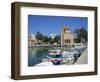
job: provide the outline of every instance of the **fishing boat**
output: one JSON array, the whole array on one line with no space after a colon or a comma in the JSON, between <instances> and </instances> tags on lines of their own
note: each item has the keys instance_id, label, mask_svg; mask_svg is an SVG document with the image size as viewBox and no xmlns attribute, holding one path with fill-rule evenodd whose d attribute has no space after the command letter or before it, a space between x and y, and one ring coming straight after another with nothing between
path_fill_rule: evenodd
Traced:
<instances>
[{"instance_id":1,"label":"fishing boat","mask_svg":"<svg viewBox=\"0 0 100 82\"><path fill-rule=\"evenodd\" d=\"M62 54L61 50L49 50L49 52L48 56L55 58L58 58L62 56Z\"/></svg>"},{"instance_id":2,"label":"fishing boat","mask_svg":"<svg viewBox=\"0 0 100 82\"><path fill-rule=\"evenodd\" d=\"M51 61L53 64L54 65L58 65L62 64L63 59L59 58L57 58Z\"/></svg>"},{"instance_id":3,"label":"fishing boat","mask_svg":"<svg viewBox=\"0 0 100 82\"><path fill-rule=\"evenodd\" d=\"M53 64L54 65L59 65L63 64L72 63L74 62L74 56L75 52L68 51L54 50L50 50L49 53L48 57L49 59L53 58L53 60L51 61Z\"/></svg>"}]
</instances>

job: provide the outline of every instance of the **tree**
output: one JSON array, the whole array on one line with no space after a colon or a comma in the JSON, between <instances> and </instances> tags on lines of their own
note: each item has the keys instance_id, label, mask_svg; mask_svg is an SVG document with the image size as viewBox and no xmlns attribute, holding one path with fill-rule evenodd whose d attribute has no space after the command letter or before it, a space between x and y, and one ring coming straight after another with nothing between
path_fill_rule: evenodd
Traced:
<instances>
[{"instance_id":1,"label":"tree","mask_svg":"<svg viewBox=\"0 0 100 82\"><path fill-rule=\"evenodd\" d=\"M55 35L54 41L55 43L59 43L60 39L60 36L58 34L56 37Z\"/></svg>"},{"instance_id":2,"label":"tree","mask_svg":"<svg viewBox=\"0 0 100 82\"><path fill-rule=\"evenodd\" d=\"M87 31L83 26L81 29L77 29L73 32L77 35L77 37L75 41L77 42L81 42L82 40L82 43L84 39L86 43L87 39Z\"/></svg>"},{"instance_id":3,"label":"tree","mask_svg":"<svg viewBox=\"0 0 100 82\"><path fill-rule=\"evenodd\" d=\"M39 32L37 32L36 34L36 38L39 42L40 41L43 39L43 35Z\"/></svg>"},{"instance_id":4,"label":"tree","mask_svg":"<svg viewBox=\"0 0 100 82\"><path fill-rule=\"evenodd\" d=\"M48 38L50 44L53 44L53 41L51 37Z\"/></svg>"},{"instance_id":5,"label":"tree","mask_svg":"<svg viewBox=\"0 0 100 82\"><path fill-rule=\"evenodd\" d=\"M48 36L43 36L43 42L46 43L50 40L49 39Z\"/></svg>"}]
</instances>

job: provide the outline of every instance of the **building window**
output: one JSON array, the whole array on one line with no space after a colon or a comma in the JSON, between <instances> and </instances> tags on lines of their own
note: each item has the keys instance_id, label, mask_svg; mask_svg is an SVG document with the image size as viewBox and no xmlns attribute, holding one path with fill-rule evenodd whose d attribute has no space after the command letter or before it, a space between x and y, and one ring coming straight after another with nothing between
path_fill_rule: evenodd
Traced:
<instances>
[{"instance_id":1,"label":"building window","mask_svg":"<svg viewBox=\"0 0 100 82\"><path fill-rule=\"evenodd\" d=\"M71 43L71 40L69 39L65 39L65 43Z\"/></svg>"}]
</instances>

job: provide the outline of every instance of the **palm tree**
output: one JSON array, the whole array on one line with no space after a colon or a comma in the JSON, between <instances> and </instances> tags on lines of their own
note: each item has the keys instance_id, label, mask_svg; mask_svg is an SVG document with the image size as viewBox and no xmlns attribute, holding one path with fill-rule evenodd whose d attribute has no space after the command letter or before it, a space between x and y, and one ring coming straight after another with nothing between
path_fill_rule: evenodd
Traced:
<instances>
[{"instance_id":1,"label":"palm tree","mask_svg":"<svg viewBox=\"0 0 100 82\"><path fill-rule=\"evenodd\" d=\"M39 32L36 33L36 38L38 42L38 43L43 40L43 35Z\"/></svg>"},{"instance_id":2,"label":"palm tree","mask_svg":"<svg viewBox=\"0 0 100 82\"><path fill-rule=\"evenodd\" d=\"M86 42L87 40L87 30L83 27L80 29L76 29L74 32L77 36L76 42Z\"/></svg>"}]
</instances>

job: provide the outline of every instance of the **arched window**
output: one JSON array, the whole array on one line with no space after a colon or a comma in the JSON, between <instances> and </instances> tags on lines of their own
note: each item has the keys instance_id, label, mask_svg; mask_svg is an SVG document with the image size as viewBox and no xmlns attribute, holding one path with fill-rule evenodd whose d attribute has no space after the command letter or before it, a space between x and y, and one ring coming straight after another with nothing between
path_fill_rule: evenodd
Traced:
<instances>
[{"instance_id":1,"label":"arched window","mask_svg":"<svg viewBox=\"0 0 100 82\"><path fill-rule=\"evenodd\" d=\"M70 43L72 41L69 39L65 39L65 43Z\"/></svg>"},{"instance_id":2,"label":"arched window","mask_svg":"<svg viewBox=\"0 0 100 82\"><path fill-rule=\"evenodd\" d=\"M69 39L68 38L67 43L69 43Z\"/></svg>"}]
</instances>

